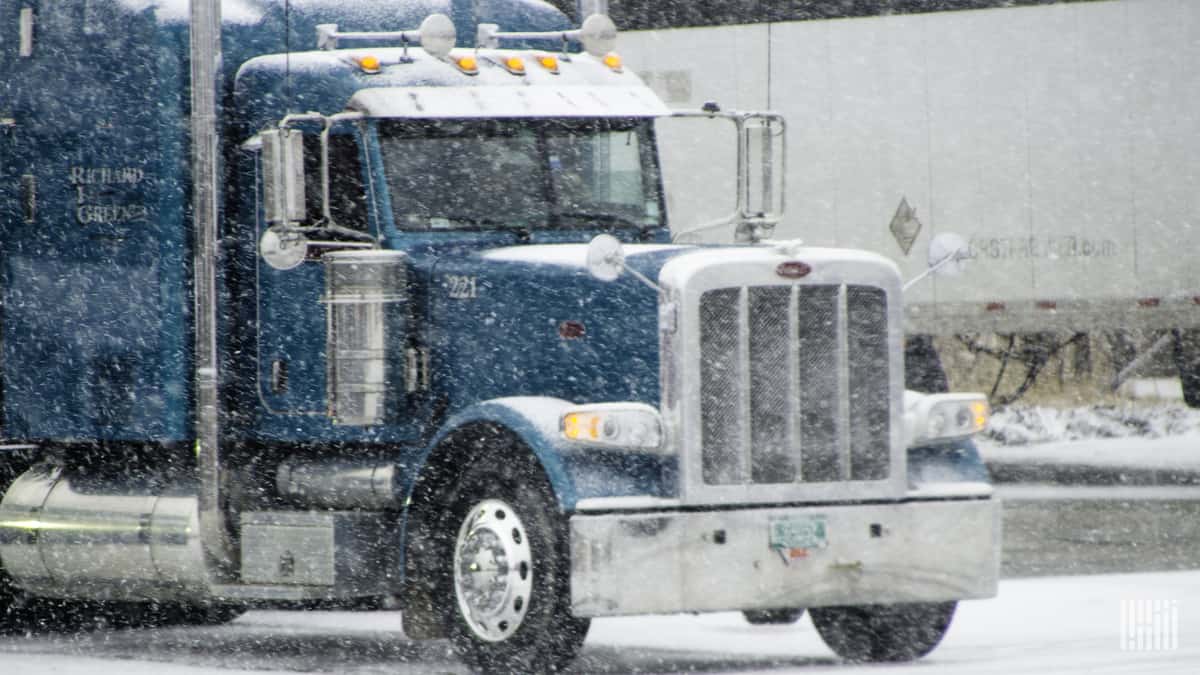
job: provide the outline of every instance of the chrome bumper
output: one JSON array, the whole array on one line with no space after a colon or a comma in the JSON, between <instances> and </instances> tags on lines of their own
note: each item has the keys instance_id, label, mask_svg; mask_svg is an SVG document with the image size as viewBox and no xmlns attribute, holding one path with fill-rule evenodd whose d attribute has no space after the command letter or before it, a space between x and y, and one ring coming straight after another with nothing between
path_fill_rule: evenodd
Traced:
<instances>
[{"instance_id":1,"label":"chrome bumper","mask_svg":"<svg viewBox=\"0 0 1200 675\"><path fill-rule=\"evenodd\" d=\"M573 613L579 617L953 600L995 596L999 573L1001 524L999 500L990 499L916 500L885 504L627 513L576 514L571 519ZM770 528L781 520L803 525L820 522L824 532L823 543L811 548L785 548Z\"/></svg>"}]
</instances>

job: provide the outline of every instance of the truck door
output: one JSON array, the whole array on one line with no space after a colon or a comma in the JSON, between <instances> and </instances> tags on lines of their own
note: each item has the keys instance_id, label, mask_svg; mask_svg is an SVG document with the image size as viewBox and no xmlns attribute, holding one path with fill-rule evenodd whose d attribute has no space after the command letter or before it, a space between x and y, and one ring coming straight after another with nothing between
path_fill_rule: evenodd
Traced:
<instances>
[{"instance_id":1,"label":"truck door","mask_svg":"<svg viewBox=\"0 0 1200 675\"><path fill-rule=\"evenodd\" d=\"M260 254L257 258L257 315L258 385L260 396L269 412L284 414L326 415L327 411L326 311L322 300L325 289L325 271L318 252L311 250L304 262L291 269L275 269L266 263ZM359 146L352 134L332 134L330 138L330 187L331 213L337 225L364 233L368 231L366 198ZM305 134L306 200L308 205L307 224L318 224L321 219L320 150L318 134ZM261 238L267 227L260 213L256 235Z\"/></svg>"}]
</instances>

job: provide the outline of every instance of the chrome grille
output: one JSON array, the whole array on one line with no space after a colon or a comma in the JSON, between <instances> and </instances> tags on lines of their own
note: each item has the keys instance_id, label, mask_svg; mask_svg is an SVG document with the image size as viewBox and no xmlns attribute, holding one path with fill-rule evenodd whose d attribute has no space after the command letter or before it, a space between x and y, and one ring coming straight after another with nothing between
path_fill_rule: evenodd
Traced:
<instances>
[{"instance_id":1,"label":"chrome grille","mask_svg":"<svg viewBox=\"0 0 1200 675\"><path fill-rule=\"evenodd\" d=\"M882 480L889 477L890 427L887 296L881 288L858 285L808 285L735 287L706 291L700 298L700 388L702 475L707 485L805 483Z\"/></svg>"}]
</instances>

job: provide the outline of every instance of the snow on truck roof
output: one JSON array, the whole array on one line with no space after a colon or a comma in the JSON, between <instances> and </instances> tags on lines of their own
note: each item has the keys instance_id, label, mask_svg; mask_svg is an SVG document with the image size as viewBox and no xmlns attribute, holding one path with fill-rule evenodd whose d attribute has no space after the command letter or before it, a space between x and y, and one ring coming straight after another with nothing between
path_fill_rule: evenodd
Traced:
<instances>
[{"instance_id":1,"label":"snow on truck roof","mask_svg":"<svg viewBox=\"0 0 1200 675\"><path fill-rule=\"evenodd\" d=\"M447 88L377 88L361 90L352 97L348 107L374 117L435 118L508 117L635 117L658 116L669 114L663 104L644 87L617 87L595 88L583 86L568 87L486 88L451 87Z\"/></svg>"},{"instance_id":2,"label":"snow on truck roof","mask_svg":"<svg viewBox=\"0 0 1200 675\"><path fill-rule=\"evenodd\" d=\"M557 54L539 50L480 49L458 48L441 60L414 46L407 49L387 47L276 54L251 59L239 72L239 79L257 72L287 73L292 78L352 77L355 90L346 107L373 117L437 118L506 117L648 117L669 115L670 111L634 72L605 64L603 60L586 54ZM462 67L461 60L468 57L474 60L474 71ZM508 60L518 58L523 69L515 72ZM554 68L541 65L542 58L553 58ZM373 59L369 68L362 65L367 58Z\"/></svg>"},{"instance_id":3,"label":"snow on truck roof","mask_svg":"<svg viewBox=\"0 0 1200 675\"><path fill-rule=\"evenodd\" d=\"M454 3L450 0L358 0L348 9L342 0L285 0L248 0L220 0L222 22L229 24L251 25L260 23L267 13L286 4L288 9L301 13L356 12L378 16L383 22L400 13L428 15L434 13L452 13ZM117 0L116 5L128 11L138 13L153 9L157 21L163 23L187 23L190 16L190 0ZM519 0L510 3L514 8L535 9L547 12L556 12L555 8L540 0Z\"/></svg>"}]
</instances>

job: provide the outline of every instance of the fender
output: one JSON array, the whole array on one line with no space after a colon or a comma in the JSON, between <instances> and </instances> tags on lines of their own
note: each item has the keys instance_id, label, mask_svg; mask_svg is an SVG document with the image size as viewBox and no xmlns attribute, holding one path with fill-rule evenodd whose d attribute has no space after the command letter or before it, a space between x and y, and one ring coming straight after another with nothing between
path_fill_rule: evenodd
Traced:
<instances>
[{"instance_id":1,"label":"fender","mask_svg":"<svg viewBox=\"0 0 1200 675\"><path fill-rule=\"evenodd\" d=\"M576 404L559 398L530 396L492 399L475 404L451 416L442 426L420 456L410 485L405 487L406 503L411 496L430 457L452 433L464 427L479 423L486 423L505 428L521 439L541 464L561 506L567 512L573 510L578 497L567 456L580 451L559 436L559 421L564 411Z\"/></svg>"},{"instance_id":2,"label":"fender","mask_svg":"<svg viewBox=\"0 0 1200 675\"><path fill-rule=\"evenodd\" d=\"M562 438L559 427L562 414L578 404L551 397L505 397L486 401L470 407L452 416L439 431L419 459L413 485L405 486L406 498L411 499L421 482L421 474L431 461L438 463L438 457L432 457L451 434L467 426L483 423L504 429L517 437L526 445L543 468L562 510L566 513L573 513L579 501L595 497L648 496L669 498L677 496L677 459L657 454L582 445Z\"/></svg>"}]
</instances>

